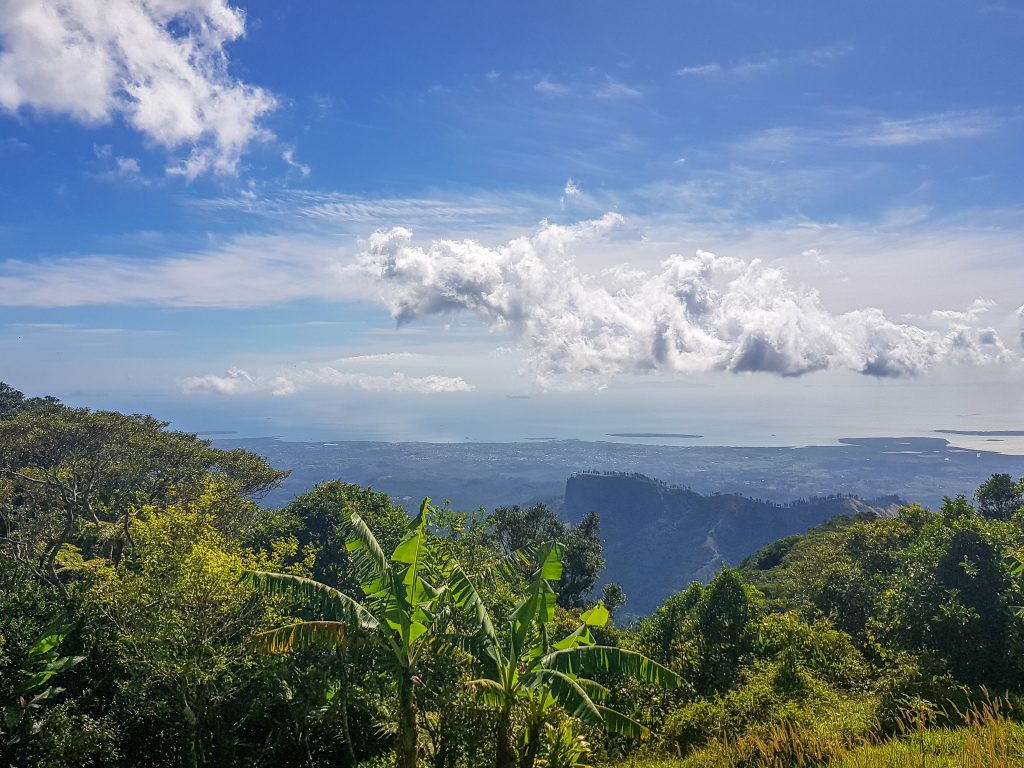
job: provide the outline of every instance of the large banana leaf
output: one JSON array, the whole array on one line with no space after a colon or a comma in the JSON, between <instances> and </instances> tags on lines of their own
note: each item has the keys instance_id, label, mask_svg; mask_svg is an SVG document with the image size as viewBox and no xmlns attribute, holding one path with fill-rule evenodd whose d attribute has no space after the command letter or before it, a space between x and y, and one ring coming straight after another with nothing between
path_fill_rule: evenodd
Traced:
<instances>
[{"instance_id":1,"label":"large banana leaf","mask_svg":"<svg viewBox=\"0 0 1024 768\"><path fill-rule=\"evenodd\" d=\"M373 533L359 514L354 512L350 515L345 546L356 572L356 576L364 593L369 596L388 589L392 575L387 558Z\"/></svg>"},{"instance_id":2,"label":"large banana leaf","mask_svg":"<svg viewBox=\"0 0 1024 768\"><path fill-rule=\"evenodd\" d=\"M448 586L448 592L456 606L468 610L474 618L483 637L498 645L497 635L488 611L474 585L461 567L452 563L449 567Z\"/></svg>"},{"instance_id":3,"label":"large banana leaf","mask_svg":"<svg viewBox=\"0 0 1024 768\"><path fill-rule=\"evenodd\" d=\"M597 706L578 682L560 671L549 669L537 669L522 675L521 679L525 688L537 693L545 693L553 698L570 715L588 724L599 725L603 723L603 717Z\"/></svg>"},{"instance_id":4,"label":"large banana leaf","mask_svg":"<svg viewBox=\"0 0 1024 768\"><path fill-rule=\"evenodd\" d=\"M507 664L489 613L473 583L458 564L451 563L448 567L448 591L455 606L469 612L475 622L477 630L476 636L472 638L464 645L485 668L487 674L496 680L500 674L499 670Z\"/></svg>"},{"instance_id":5,"label":"large banana leaf","mask_svg":"<svg viewBox=\"0 0 1024 768\"><path fill-rule=\"evenodd\" d=\"M601 673L634 678L662 688L675 688L682 684L681 678L675 673L640 653L619 648L593 645L576 647L555 651L545 656L541 661L542 667L581 677L590 677Z\"/></svg>"},{"instance_id":6,"label":"large banana leaf","mask_svg":"<svg viewBox=\"0 0 1024 768\"><path fill-rule=\"evenodd\" d=\"M595 681L585 678L575 678L577 682L580 686L595 703L607 701L611 694L610 690Z\"/></svg>"},{"instance_id":7,"label":"large banana leaf","mask_svg":"<svg viewBox=\"0 0 1024 768\"><path fill-rule=\"evenodd\" d=\"M597 703L608 698L609 690L590 680L577 679L555 670L540 669L523 676L525 680L530 678L534 688L544 687L549 695L569 714L590 725L600 725L610 732L633 738L646 739L652 735L650 729L620 712Z\"/></svg>"},{"instance_id":8,"label":"large banana leaf","mask_svg":"<svg viewBox=\"0 0 1024 768\"><path fill-rule=\"evenodd\" d=\"M407 534L396 548L391 557L392 562L403 563L413 565L419 563L425 552L425 531L430 499L426 497L421 505L418 515L410 523Z\"/></svg>"},{"instance_id":9,"label":"large banana leaf","mask_svg":"<svg viewBox=\"0 0 1024 768\"><path fill-rule=\"evenodd\" d=\"M610 613L605 606L602 599L597 605L581 614L580 619L585 626L596 627L602 627L606 626L610 618Z\"/></svg>"},{"instance_id":10,"label":"large banana leaf","mask_svg":"<svg viewBox=\"0 0 1024 768\"><path fill-rule=\"evenodd\" d=\"M501 709L505 706L506 702L507 693L504 687L497 681L487 678L483 678L469 681L466 684L469 689L480 702L486 706Z\"/></svg>"},{"instance_id":11,"label":"large banana leaf","mask_svg":"<svg viewBox=\"0 0 1024 768\"><path fill-rule=\"evenodd\" d=\"M564 546L558 542L545 542L538 545L533 545L522 548L515 553L523 564L531 568L531 574L534 579L538 578L550 581L561 581L563 570L563 562Z\"/></svg>"},{"instance_id":12,"label":"large banana leaf","mask_svg":"<svg viewBox=\"0 0 1024 768\"><path fill-rule=\"evenodd\" d=\"M1024 560L1014 555L1011 555L1006 558L1006 563L1011 575L1019 579L1024 573ZM1015 605L1009 606L1010 610L1014 611L1017 616L1024 618L1024 606Z\"/></svg>"},{"instance_id":13,"label":"large banana leaf","mask_svg":"<svg viewBox=\"0 0 1024 768\"><path fill-rule=\"evenodd\" d=\"M241 579L257 590L270 596L283 596L307 601L316 606L324 616L331 620L348 623L354 628L372 630L378 626L378 620L357 601L338 590L314 580L294 575L259 571L245 571Z\"/></svg>"},{"instance_id":14,"label":"large banana leaf","mask_svg":"<svg viewBox=\"0 0 1024 768\"><path fill-rule=\"evenodd\" d=\"M392 562L408 566L402 570L402 583L405 588L405 598L411 606L415 606L426 600L430 600L437 594L424 578L431 565L426 529L430 499L426 498L422 503L419 514L410 525L409 532L396 548L391 557Z\"/></svg>"},{"instance_id":15,"label":"large banana leaf","mask_svg":"<svg viewBox=\"0 0 1024 768\"><path fill-rule=\"evenodd\" d=\"M1014 555L1009 555L1006 559L1006 563L1012 576L1019 577L1024 575L1024 560Z\"/></svg>"},{"instance_id":16,"label":"large banana leaf","mask_svg":"<svg viewBox=\"0 0 1024 768\"><path fill-rule=\"evenodd\" d=\"M308 648L336 648L345 644L348 631L347 625L341 622L331 621L307 621L259 633L254 636L254 642L260 650L270 653L280 653Z\"/></svg>"},{"instance_id":17,"label":"large banana leaf","mask_svg":"<svg viewBox=\"0 0 1024 768\"><path fill-rule=\"evenodd\" d=\"M503 681L508 675L508 665L501 648L479 634L474 635L456 634L457 635L445 637L448 642L471 656L478 665L481 673L486 678L496 682Z\"/></svg>"},{"instance_id":18,"label":"large banana leaf","mask_svg":"<svg viewBox=\"0 0 1024 768\"><path fill-rule=\"evenodd\" d=\"M517 605L510 616L512 628L511 639L511 657L519 659L528 646L529 639L534 630L543 627L553 619L558 595L543 576L543 566L536 572L527 597ZM548 649L541 647L541 654Z\"/></svg>"},{"instance_id":19,"label":"large banana leaf","mask_svg":"<svg viewBox=\"0 0 1024 768\"><path fill-rule=\"evenodd\" d=\"M552 644L552 648L559 650L567 649L583 645L588 646L594 645L595 642L587 624L583 624L572 633L556 643Z\"/></svg>"},{"instance_id":20,"label":"large banana leaf","mask_svg":"<svg viewBox=\"0 0 1024 768\"><path fill-rule=\"evenodd\" d=\"M598 709L602 716L604 726L607 731L632 738L647 739L652 735L650 729L620 712L597 704Z\"/></svg>"}]
</instances>

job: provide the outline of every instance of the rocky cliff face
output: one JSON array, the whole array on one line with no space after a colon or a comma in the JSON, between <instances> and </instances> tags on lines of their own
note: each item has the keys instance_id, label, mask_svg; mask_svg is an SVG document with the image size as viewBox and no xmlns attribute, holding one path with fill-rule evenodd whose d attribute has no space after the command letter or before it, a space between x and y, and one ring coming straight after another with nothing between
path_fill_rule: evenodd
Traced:
<instances>
[{"instance_id":1,"label":"rocky cliff face","mask_svg":"<svg viewBox=\"0 0 1024 768\"><path fill-rule=\"evenodd\" d=\"M566 483L564 514L573 523L592 510L600 515L607 564L601 580L621 583L628 597L625 613L642 615L652 612L665 598L696 580L708 581L723 564L735 565L765 544L808 529L836 515L863 515L880 516L894 513L899 499L889 498L867 503L853 497L831 496L781 505L731 494L704 496L688 489L673 487L640 475L581 473L571 476Z\"/></svg>"}]
</instances>

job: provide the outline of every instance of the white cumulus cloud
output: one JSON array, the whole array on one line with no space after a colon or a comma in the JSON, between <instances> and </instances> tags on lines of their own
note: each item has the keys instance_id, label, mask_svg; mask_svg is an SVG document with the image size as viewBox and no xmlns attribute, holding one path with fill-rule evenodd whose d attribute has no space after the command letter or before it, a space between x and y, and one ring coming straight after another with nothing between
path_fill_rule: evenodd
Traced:
<instances>
[{"instance_id":1,"label":"white cumulus cloud","mask_svg":"<svg viewBox=\"0 0 1024 768\"><path fill-rule=\"evenodd\" d=\"M1024 348L1024 305L1021 305L1016 311L1018 321L1020 328L1020 334L1019 338L1020 342L1022 348Z\"/></svg>"},{"instance_id":2,"label":"white cumulus cloud","mask_svg":"<svg viewBox=\"0 0 1024 768\"><path fill-rule=\"evenodd\" d=\"M262 89L237 80L229 74L226 45L244 35L244 14L223 0L29 0L0 0L0 109L16 112L26 109L65 115L86 124L101 124L120 116L154 144L172 150L187 148L187 156L168 171L192 178L206 172L234 173L240 157L252 140L270 135L259 125L259 118L275 106L274 98Z\"/></svg>"},{"instance_id":3,"label":"white cumulus cloud","mask_svg":"<svg viewBox=\"0 0 1024 768\"><path fill-rule=\"evenodd\" d=\"M382 299L400 325L428 316L469 311L495 329L524 337L527 355L523 366L547 386L595 386L615 375L660 371L684 374L710 371L767 372L793 377L824 369L847 369L879 377L914 376L939 363L979 364L1014 359L995 331L980 322L989 304L980 301L964 312L936 312L912 322L895 322L873 307L837 314L827 311L815 289L792 284L784 271L756 259L746 261L699 251L694 256L671 255L652 273L632 268L612 269L596 275L581 273L573 257L573 250L590 239L603 235L622 221L616 213L567 227L544 222L534 234L516 239L501 247L488 247L472 240L435 240L425 247L413 243L412 232L400 227L374 233L361 257L361 266L378 280Z\"/></svg>"}]
</instances>

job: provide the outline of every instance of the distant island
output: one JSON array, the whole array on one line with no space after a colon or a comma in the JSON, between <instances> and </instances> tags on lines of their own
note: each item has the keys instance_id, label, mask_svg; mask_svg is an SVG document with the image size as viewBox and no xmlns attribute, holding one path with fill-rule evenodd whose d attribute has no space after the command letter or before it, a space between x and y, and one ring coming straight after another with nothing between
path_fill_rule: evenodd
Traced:
<instances>
[{"instance_id":1,"label":"distant island","mask_svg":"<svg viewBox=\"0 0 1024 768\"><path fill-rule=\"evenodd\" d=\"M933 431L940 434L945 434L965 436L1000 437L1009 437L1024 436L1024 430L1000 430L978 431L945 429L938 429Z\"/></svg>"},{"instance_id":2,"label":"distant island","mask_svg":"<svg viewBox=\"0 0 1024 768\"><path fill-rule=\"evenodd\" d=\"M704 437L703 435L676 433L664 433L642 432L634 433L606 433L606 436L614 437L637 438L684 439L699 439Z\"/></svg>"}]
</instances>

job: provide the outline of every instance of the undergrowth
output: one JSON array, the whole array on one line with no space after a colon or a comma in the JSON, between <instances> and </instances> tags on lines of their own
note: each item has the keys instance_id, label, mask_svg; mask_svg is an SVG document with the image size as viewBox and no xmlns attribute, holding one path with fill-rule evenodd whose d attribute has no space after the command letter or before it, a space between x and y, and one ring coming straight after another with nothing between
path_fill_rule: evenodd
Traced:
<instances>
[{"instance_id":1,"label":"undergrowth","mask_svg":"<svg viewBox=\"0 0 1024 768\"><path fill-rule=\"evenodd\" d=\"M833 768L1015 768L1024 764L1024 726L1007 716L1008 702L995 700L975 707L961 715L966 725L954 728L928 727L928 720L908 710L902 735L883 739L864 736L850 739L837 729L794 722L752 728L736 738L714 741L683 758L650 753L617 763L614 768L808 768L828 765Z\"/></svg>"}]
</instances>

